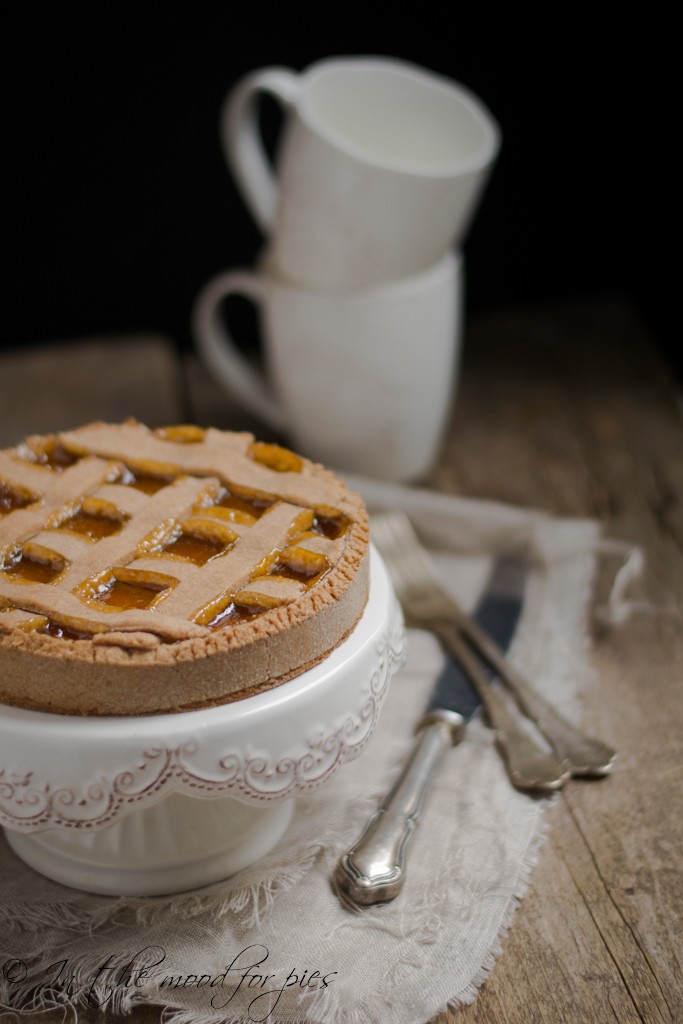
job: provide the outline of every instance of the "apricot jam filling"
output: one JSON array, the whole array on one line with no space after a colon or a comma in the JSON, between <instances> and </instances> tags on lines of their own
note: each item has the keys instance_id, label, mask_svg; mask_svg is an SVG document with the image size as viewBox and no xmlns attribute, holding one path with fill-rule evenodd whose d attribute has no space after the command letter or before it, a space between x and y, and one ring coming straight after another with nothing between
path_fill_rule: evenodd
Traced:
<instances>
[{"instance_id":1,"label":"apricot jam filling","mask_svg":"<svg viewBox=\"0 0 683 1024\"><path fill-rule=\"evenodd\" d=\"M123 475L119 482L138 490L148 495L152 495L173 482L173 477L135 471L125 467Z\"/></svg>"},{"instance_id":2,"label":"apricot jam filling","mask_svg":"<svg viewBox=\"0 0 683 1024\"><path fill-rule=\"evenodd\" d=\"M124 520L91 514L82 509L60 524L59 530L64 530L88 537L94 541L118 532L122 527Z\"/></svg>"},{"instance_id":3,"label":"apricot jam filling","mask_svg":"<svg viewBox=\"0 0 683 1024\"><path fill-rule=\"evenodd\" d=\"M262 613L266 609L254 606L240 605L231 600L225 607L206 623L207 627L213 631L218 631L227 627L250 621Z\"/></svg>"},{"instance_id":4,"label":"apricot jam filling","mask_svg":"<svg viewBox=\"0 0 683 1024\"><path fill-rule=\"evenodd\" d=\"M4 571L7 576L13 579L29 583L52 583L60 576L64 565L54 564L34 558L29 557L22 553L16 561Z\"/></svg>"},{"instance_id":5,"label":"apricot jam filling","mask_svg":"<svg viewBox=\"0 0 683 1024\"><path fill-rule=\"evenodd\" d=\"M203 565L226 550L225 544L216 539L183 532L179 536L163 549L163 554L169 554L186 559L198 565Z\"/></svg>"},{"instance_id":6,"label":"apricot jam filling","mask_svg":"<svg viewBox=\"0 0 683 1024\"><path fill-rule=\"evenodd\" d=\"M118 611L136 609L147 609L158 599L159 595L168 589L168 585L152 582L137 583L122 579L114 578L111 582L95 595L92 600L114 608Z\"/></svg>"},{"instance_id":7,"label":"apricot jam filling","mask_svg":"<svg viewBox=\"0 0 683 1024\"><path fill-rule=\"evenodd\" d=\"M264 465L278 472L301 472L303 465L303 461L300 456L286 448L273 444L256 441L247 448L247 456L255 461Z\"/></svg>"},{"instance_id":8,"label":"apricot jam filling","mask_svg":"<svg viewBox=\"0 0 683 1024\"><path fill-rule=\"evenodd\" d=\"M219 492L213 508L217 509L222 508L242 513L258 520L264 513L269 508L275 503L276 498L269 496L250 495L244 492L240 493L235 489L222 488Z\"/></svg>"},{"instance_id":9,"label":"apricot jam filling","mask_svg":"<svg viewBox=\"0 0 683 1024\"><path fill-rule=\"evenodd\" d=\"M338 539L344 535L350 526L349 520L342 514L334 510L327 510L324 512L317 511L312 524L310 528L311 532L317 533L329 539L334 540Z\"/></svg>"},{"instance_id":10,"label":"apricot jam filling","mask_svg":"<svg viewBox=\"0 0 683 1024\"><path fill-rule=\"evenodd\" d=\"M12 511L26 507L37 500L35 496L26 492L18 492L9 488L8 486L0 481L0 517L7 514Z\"/></svg>"},{"instance_id":11,"label":"apricot jam filling","mask_svg":"<svg viewBox=\"0 0 683 1024\"><path fill-rule=\"evenodd\" d=\"M307 549L295 543L283 551L275 553L270 563L264 566L263 575L276 576L281 578L290 579L305 585L308 590L324 576L331 566L324 555ZM298 541L304 541L307 534L303 534Z\"/></svg>"},{"instance_id":12,"label":"apricot jam filling","mask_svg":"<svg viewBox=\"0 0 683 1024\"><path fill-rule=\"evenodd\" d=\"M155 432L156 436L169 441L186 444L200 443L204 440L206 432L204 428L193 424L179 424L170 426L158 428Z\"/></svg>"},{"instance_id":13,"label":"apricot jam filling","mask_svg":"<svg viewBox=\"0 0 683 1024\"><path fill-rule=\"evenodd\" d=\"M60 471L74 464L79 457L70 453L53 436L43 438L33 438L20 447L19 452L21 456L32 462L46 466L53 470Z\"/></svg>"},{"instance_id":14,"label":"apricot jam filling","mask_svg":"<svg viewBox=\"0 0 683 1024\"><path fill-rule=\"evenodd\" d=\"M9 562L3 568L3 575L16 582L52 584L60 577L66 566L66 560L56 552L37 543L27 541L10 555Z\"/></svg>"}]
</instances>

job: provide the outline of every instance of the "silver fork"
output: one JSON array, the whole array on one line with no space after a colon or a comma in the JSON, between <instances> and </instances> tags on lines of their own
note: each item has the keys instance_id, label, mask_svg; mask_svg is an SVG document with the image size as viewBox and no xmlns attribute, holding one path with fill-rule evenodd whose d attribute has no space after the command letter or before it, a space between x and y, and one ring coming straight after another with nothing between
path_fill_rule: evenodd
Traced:
<instances>
[{"instance_id":1,"label":"silver fork","mask_svg":"<svg viewBox=\"0 0 683 1024\"><path fill-rule=\"evenodd\" d=\"M442 587L434 564L419 540L407 516L400 511L373 516L371 528L373 541L383 556L409 624L432 630L464 668L478 691L490 722L495 730L498 744L505 756L512 780L520 788L559 788L570 774L576 776L599 777L610 773L616 752L600 741L588 736L565 720L521 675L509 662L493 639L477 625ZM514 719L497 689L491 685L471 647L475 648L509 690L521 711L532 721L551 746L557 757L551 758L535 744ZM546 781L543 785L525 785L539 779L539 772Z\"/></svg>"}]
</instances>

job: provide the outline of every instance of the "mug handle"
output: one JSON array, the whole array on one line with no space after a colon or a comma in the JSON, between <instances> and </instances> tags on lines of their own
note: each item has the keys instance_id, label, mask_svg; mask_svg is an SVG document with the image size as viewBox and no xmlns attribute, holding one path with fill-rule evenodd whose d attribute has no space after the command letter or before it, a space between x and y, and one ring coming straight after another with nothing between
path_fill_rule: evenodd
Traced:
<instances>
[{"instance_id":1,"label":"mug handle","mask_svg":"<svg viewBox=\"0 0 683 1024\"><path fill-rule=\"evenodd\" d=\"M287 109L294 105L300 93L300 80L297 74L286 68L273 67L260 70L246 76L228 95L221 113L221 140L226 160L241 191L246 204L264 235L268 235L274 224L277 204L277 182L272 165L266 154L259 128L257 102L259 92L269 93Z\"/></svg>"},{"instance_id":2,"label":"mug handle","mask_svg":"<svg viewBox=\"0 0 683 1024\"><path fill-rule=\"evenodd\" d=\"M200 352L211 371L227 391L242 405L257 415L277 431L286 432L287 419L284 409L270 390L263 375L248 362L238 350L221 313L221 302L233 294L248 298L258 307L265 299L265 289L261 280L258 276L247 271L233 271L219 275L210 281L200 293L195 303L192 314L193 332Z\"/></svg>"}]
</instances>

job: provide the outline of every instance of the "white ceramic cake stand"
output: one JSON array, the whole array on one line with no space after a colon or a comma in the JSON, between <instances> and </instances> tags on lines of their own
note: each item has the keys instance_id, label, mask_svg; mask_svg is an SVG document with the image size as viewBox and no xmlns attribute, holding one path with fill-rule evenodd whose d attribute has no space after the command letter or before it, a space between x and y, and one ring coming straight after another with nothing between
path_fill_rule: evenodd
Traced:
<instances>
[{"instance_id":1,"label":"white ceramic cake stand","mask_svg":"<svg viewBox=\"0 0 683 1024\"><path fill-rule=\"evenodd\" d=\"M0 823L15 854L44 875L78 889L112 895L156 895L190 889L223 879L260 859L278 843L290 822L296 794L319 787L364 750L376 724L390 679L404 651L402 618L380 555L371 551L370 602L352 635L317 666L274 689L228 705L186 713L151 716L102 718L54 715L0 705Z\"/></svg>"}]
</instances>

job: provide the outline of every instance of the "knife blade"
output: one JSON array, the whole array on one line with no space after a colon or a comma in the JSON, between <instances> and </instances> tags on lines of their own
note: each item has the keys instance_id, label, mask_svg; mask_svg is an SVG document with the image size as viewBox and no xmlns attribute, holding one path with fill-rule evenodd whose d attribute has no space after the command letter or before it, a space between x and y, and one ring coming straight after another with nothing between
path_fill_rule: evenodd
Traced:
<instances>
[{"instance_id":1,"label":"knife blade","mask_svg":"<svg viewBox=\"0 0 683 1024\"><path fill-rule=\"evenodd\" d=\"M432 780L448 749L463 737L466 725L482 708L482 698L458 660L450 656L432 688L425 711L416 728L417 738L409 758L389 794L385 797L358 840L338 861L334 879L339 895L357 905L370 905L394 899L401 890L405 879L407 847L418 823L423 802ZM504 650L510 645L522 609L526 570L522 561L498 559L474 615L475 622ZM477 666L489 681L493 681L497 673L482 660Z\"/></svg>"}]
</instances>

